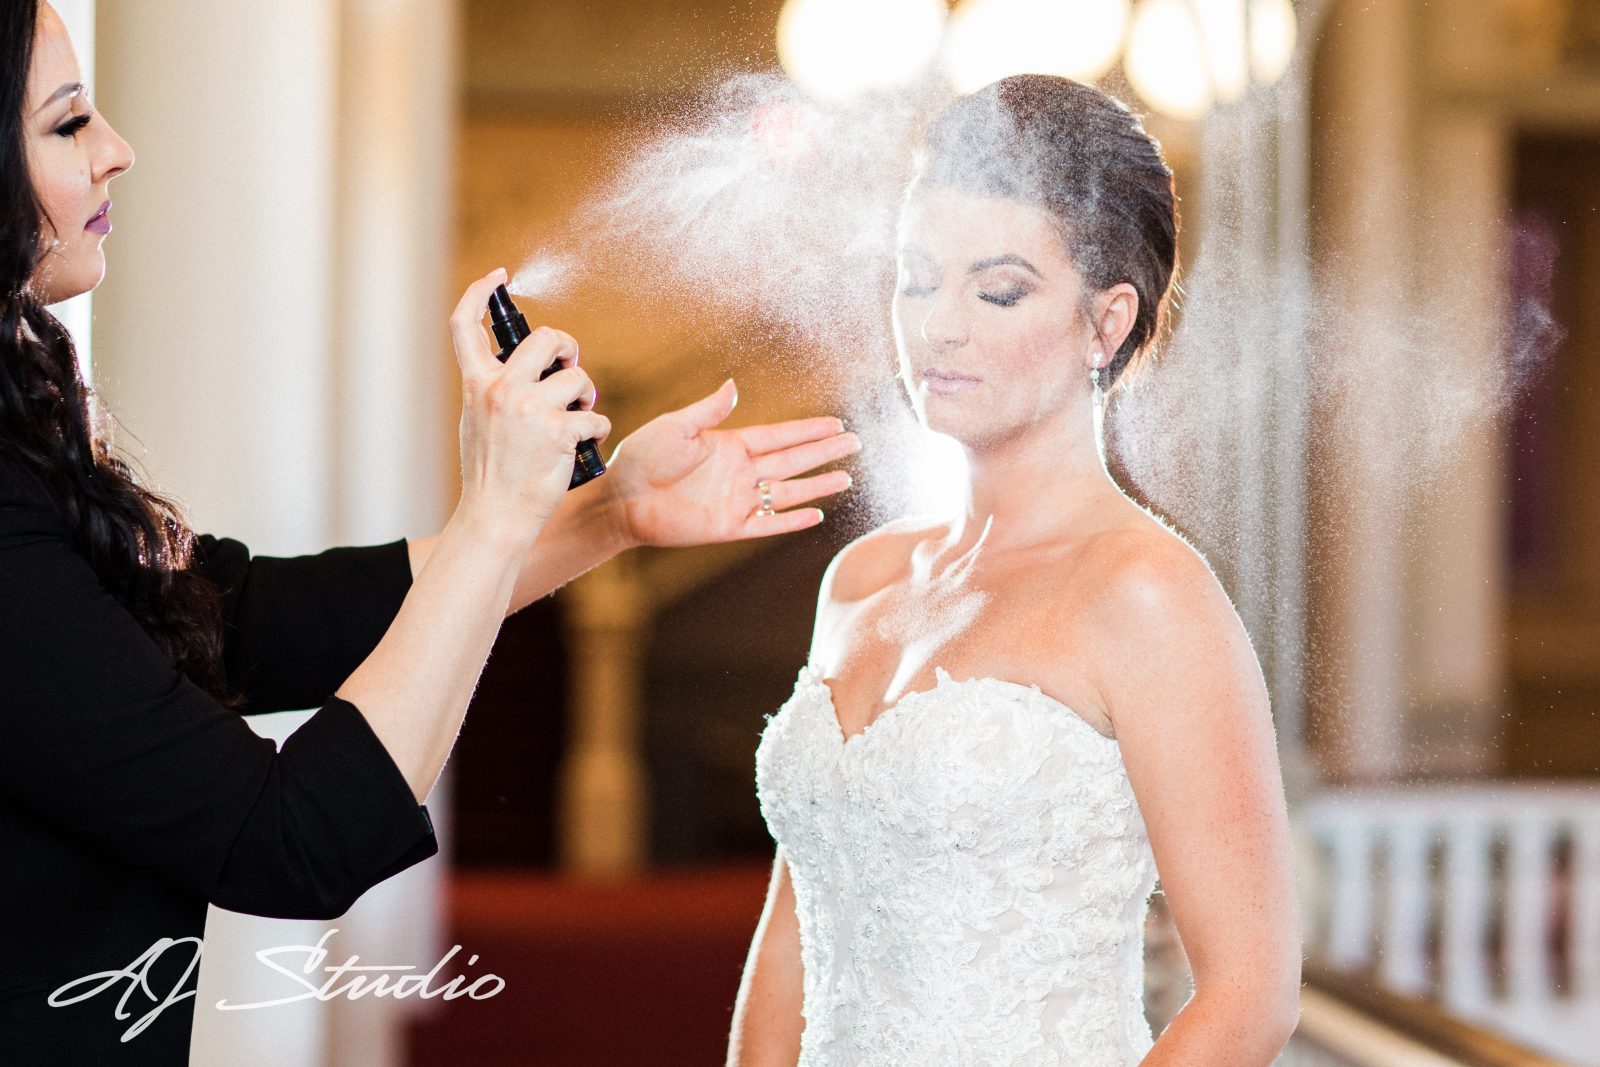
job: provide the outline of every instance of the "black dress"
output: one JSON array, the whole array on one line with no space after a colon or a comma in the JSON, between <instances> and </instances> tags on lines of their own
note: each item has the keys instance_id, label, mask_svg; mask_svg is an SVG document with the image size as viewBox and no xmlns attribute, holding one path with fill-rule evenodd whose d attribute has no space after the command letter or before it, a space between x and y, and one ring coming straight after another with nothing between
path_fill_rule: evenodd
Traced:
<instances>
[{"instance_id":1,"label":"black dress","mask_svg":"<svg viewBox=\"0 0 1600 1067\"><path fill-rule=\"evenodd\" d=\"M203 537L198 567L224 592L225 660L229 678L255 712L322 706L280 749L180 674L72 547L60 517L31 474L0 458L0 1064L187 1064L194 997L162 1010L145 1030L123 1042L125 1032L160 1002L125 980L73 1006L50 1006L51 991L84 976L131 967L162 940L201 936L207 904L275 918L329 918L341 915L367 888L437 852L431 821L359 710L331 694L375 646L397 612L412 580L404 541L292 559L253 558L238 541ZM180 942L157 956L147 973L158 999L193 987L191 943Z\"/></svg>"}]
</instances>

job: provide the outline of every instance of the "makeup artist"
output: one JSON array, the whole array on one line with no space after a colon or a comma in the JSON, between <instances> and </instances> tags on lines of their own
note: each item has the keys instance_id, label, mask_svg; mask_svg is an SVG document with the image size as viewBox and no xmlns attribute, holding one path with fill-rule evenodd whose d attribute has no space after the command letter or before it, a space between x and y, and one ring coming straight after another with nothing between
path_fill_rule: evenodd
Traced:
<instances>
[{"instance_id":1,"label":"makeup artist","mask_svg":"<svg viewBox=\"0 0 1600 1067\"><path fill-rule=\"evenodd\" d=\"M144 487L98 432L70 338L45 306L94 288L103 276L109 182L133 164L133 153L85 96L71 42L57 13L37 0L11 0L0 8L0 638L0 1063L186 1064L194 999L179 999L130 1040L120 1040L156 997L184 988L193 951L159 954L140 989L132 982L73 1006L50 1006L51 992L82 976L129 967L165 939L198 938L208 904L259 915L322 918L341 915L367 888L437 851L426 807L502 618L629 546L698 544L798 530L822 520L809 503L848 486L844 472L803 476L858 447L832 417L718 431L736 400L731 383L690 407L658 417L617 447L606 475L568 494L575 444L608 434L572 337L539 328L501 365L481 323L498 271L471 285L449 321L463 386L460 503L438 537L290 559L253 557L239 541L192 534L175 506ZM321 706L279 749L250 730L240 713ZM115 1018L116 999L131 988L124 1019ZM538 373L558 358L565 367L541 382Z\"/></svg>"}]
</instances>

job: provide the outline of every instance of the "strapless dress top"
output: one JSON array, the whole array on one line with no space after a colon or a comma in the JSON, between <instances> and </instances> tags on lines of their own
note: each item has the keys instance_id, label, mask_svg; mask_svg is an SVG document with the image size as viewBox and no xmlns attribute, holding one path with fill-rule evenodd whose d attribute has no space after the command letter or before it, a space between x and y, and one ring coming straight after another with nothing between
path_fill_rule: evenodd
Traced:
<instances>
[{"instance_id":1,"label":"strapless dress top","mask_svg":"<svg viewBox=\"0 0 1600 1067\"><path fill-rule=\"evenodd\" d=\"M1157 871L1117 742L1035 687L985 677L957 682L941 669L931 690L907 694L855 737L844 738L828 685L809 665L799 675L793 695L766 725L757 753L757 790L764 817L788 864L796 901L804 970L802 1066L943 1067L1131 1067L1154 1043L1143 1009L1143 924Z\"/></svg>"}]
</instances>

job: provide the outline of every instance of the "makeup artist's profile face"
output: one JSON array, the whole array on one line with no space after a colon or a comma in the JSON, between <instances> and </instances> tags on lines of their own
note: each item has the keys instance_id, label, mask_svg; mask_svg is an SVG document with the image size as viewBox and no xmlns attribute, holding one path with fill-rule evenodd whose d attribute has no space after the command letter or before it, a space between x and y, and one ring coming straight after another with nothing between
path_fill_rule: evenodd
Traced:
<instances>
[{"instance_id":1,"label":"makeup artist's profile face","mask_svg":"<svg viewBox=\"0 0 1600 1067\"><path fill-rule=\"evenodd\" d=\"M1088 388L1086 356L1093 336L1082 313L1084 284L1047 212L1024 203L938 187L918 187L910 197L900 219L897 284L891 312L901 375L919 419L930 428L973 446L1003 440L1061 412Z\"/></svg>"},{"instance_id":2,"label":"makeup artist's profile face","mask_svg":"<svg viewBox=\"0 0 1600 1067\"><path fill-rule=\"evenodd\" d=\"M108 184L134 163L131 148L90 104L67 28L50 4L40 5L23 119L30 175L46 218L41 221L41 241L45 252L30 286L44 303L54 303L93 289L105 275L103 242L110 229Z\"/></svg>"}]
</instances>

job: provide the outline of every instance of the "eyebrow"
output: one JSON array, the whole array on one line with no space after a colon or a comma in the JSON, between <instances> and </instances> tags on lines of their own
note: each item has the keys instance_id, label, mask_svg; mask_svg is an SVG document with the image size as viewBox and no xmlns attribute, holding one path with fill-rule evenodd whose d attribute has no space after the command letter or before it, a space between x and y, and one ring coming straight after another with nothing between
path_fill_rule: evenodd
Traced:
<instances>
[{"instance_id":1,"label":"eyebrow","mask_svg":"<svg viewBox=\"0 0 1600 1067\"><path fill-rule=\"evenodd\" d=\"M1027 260L1017 255L1008 253L984 259L973 263L969 268L969 274L975 274L997 266L1015 266L1023 268L1043 280L1043 274Z\"/></svg>"},{"instance_id":2,"label":"eyebrow","mask_svg":"<svg viewBox=\"0 0 1600 1067\"><path fill-rule=\"evenodd\" d=\"M75 82L66 84L57 89L49 98L44 101L36 111L41 111L62 99L74 97L82 93L85 87L82 82Z\"/></svg>"}]
</instances>

